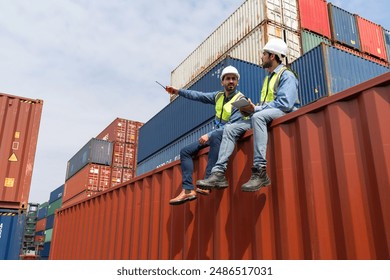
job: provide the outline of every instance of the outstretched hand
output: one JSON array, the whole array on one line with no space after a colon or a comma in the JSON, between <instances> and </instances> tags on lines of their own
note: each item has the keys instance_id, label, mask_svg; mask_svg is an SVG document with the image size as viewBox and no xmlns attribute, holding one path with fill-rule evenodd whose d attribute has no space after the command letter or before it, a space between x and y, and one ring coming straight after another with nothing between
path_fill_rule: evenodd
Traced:
<instances>
[{"instance_id":1,"label":"outstretched hand","mask_svg":"<svg viewBox=\"0 0 390 280\"><path fill-rule=\"evenodd\" d=\"M166 86L166 87L165 89L168 93L177 95L179 91L178 89L171 86Z\"/></svg>"}]
</instances>

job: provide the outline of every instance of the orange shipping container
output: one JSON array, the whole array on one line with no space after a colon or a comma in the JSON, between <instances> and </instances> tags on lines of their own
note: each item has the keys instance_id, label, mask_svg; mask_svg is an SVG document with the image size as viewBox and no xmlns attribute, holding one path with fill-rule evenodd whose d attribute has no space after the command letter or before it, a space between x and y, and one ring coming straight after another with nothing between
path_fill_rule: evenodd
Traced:
<instances>
[{"instance_id":1,"label":"orange shipping container","mask_svg":"<svg viewBox=\"0 0 390 280\"><path fill-rule=\"evenodd\" d=\"M87 190L95 192L102 191L108 189L110 185L110 181L111 167L97 164L88 164L68 180L65 183L64 189L63 202L67 201L80 193Z\"/></svg>"},{"instance_id":2,"label":"orange shipping container","mask_svg":"<svg viewBox=\"0 0 390 280\"><path fill-rule=\"evenodd\" d=\"M127 181L131 180L135 175L135 171L132 169L120 168L116 167L112 167L111 174L111 187L113 187Z\"/></svg>"},{"instance_id":3,"label":"orange shipping container","mask_svg":"<svg viewBox=\"0 0 390 280\"><path fill-rule=\"evenodd\" d=\"M181 191L181 176L179 160L174 162L70 207L61 209L56 215L50 259L286 259L347 259L351 260L390 259L390 131L387 126L390 115L390 72L364 83L318 101L274 121L270 128L268 151L268 171L273 185L254 193L241 192L240 187L250 176L253 151L252 131L247 132L232 155L227 173L230 187L224 190L215 190L210 195L179 206L170 206L167 202ZM207 150L203 150L195 161L194 178L203 178L207 161Z\"/></svg>"},{"instance_id":4,"label":"orange shipping container","mask_svg":"<svg viewBox=\"0 0 390 280\"><path fill-rule=\"evenodd\" d=\"M43 104L43 100L36 100L0 93L0 208L17 209L27 209L29 196L38 136L40 122Z\"/></svg>"}]
</instances>

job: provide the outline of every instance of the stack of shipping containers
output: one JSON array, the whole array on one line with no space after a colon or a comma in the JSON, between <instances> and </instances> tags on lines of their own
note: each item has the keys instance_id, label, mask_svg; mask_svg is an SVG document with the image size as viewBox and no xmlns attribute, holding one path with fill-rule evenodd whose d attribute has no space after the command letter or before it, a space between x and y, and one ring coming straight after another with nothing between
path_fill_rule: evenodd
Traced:
<instances>
[{"instance_id":1,"label":"stack of shipping containers","mask_svg":"<svg viewBox=\"0 0 390 280\"><path fill-rule=\"evenodd\" d=\"M120 118L116 118L113 122L104 129L96 138L108 141L113 142L113 150L110 181L110 187L113 187L123 182L131 180L136 175L138 140L139 129L142 127L143 123L135 121Z\"/></svg>"},{"instance_id":2,"label":"stack of shipping containers","mask_svg":"<svg viewBox=\"0 0 390 280\"><path fill-rule=\"evenodd\" d=\"M35 155L43 103L43 100L37 100L0 93L0 233L0 259L19 259L26 219L26 215Z\"/></svg>"},{"instance_id":3,"label":"stack of shipping containers","mask_svg":"<svg viewBox=\"0 0 390 280\"><path fill-rule=\"evenodd\" d=\"M143 124L139 122L117 118L95 138L93 138L68 161L64 191L63 206L74 203L97 194L125 181L132 179L135 175L138 143L138 130Z\"/></svg>"},{"instance_id":4,"label":"stack of shipping containers","mask_svg":"<svg viewBox=\"0 0 390 280\"><path fill-rule=\"evenodd\" d=\"M48 255L42 253L44 249L45 243L44 245L45 239L45 233L47 218L46 220L49 202L44 202L39 205L38 211L38 215L36 227L35 237L35 241L38 245L38 254L40 257L40 259L47 259Z\"/></svg>"},{"instance_id":5,"label":"stack of shipping containers","mask_svg":"<svg viewBox=\"0 0 390 280\"><path fill-rule=\"evenodd\" d=\"M261 84L266 73L259 65L263 45L272 37L278 37L286 41L290 51L287 61L299 77L299 98L302 106L343 90L389 71L388 52L390 48L390 35L384 28L359 17L322 0L301 0L287 1L247 0L193 52L172 72L172 82L174 86L203 91L214 91L220 89L219 75L224 67L231 65L235 66L241 74L239 89L254 101L258 99ZM137 175L140 175L178 159L181 148L197 139L213 127L212 117L214 110L213 106L202 104L179 97L169 104L141 128ZM159 135L157 142L155 135Z\"/></svg>"},{"instance_id":6,"label":"stack of shipping containers","mask_svg":"<svg viewBox=\"0 0 390 280\"><path fill-rule=\"evenodd\" d=\"M39 204L35 203L29 203L28 206L27 214L25 222L22 243L21 253L20 255L21 259L36 259L37 257L37 250L38 245L35 241L35 237L36 227L38 215L38 210Z\"/></svg>"}]
</instances>

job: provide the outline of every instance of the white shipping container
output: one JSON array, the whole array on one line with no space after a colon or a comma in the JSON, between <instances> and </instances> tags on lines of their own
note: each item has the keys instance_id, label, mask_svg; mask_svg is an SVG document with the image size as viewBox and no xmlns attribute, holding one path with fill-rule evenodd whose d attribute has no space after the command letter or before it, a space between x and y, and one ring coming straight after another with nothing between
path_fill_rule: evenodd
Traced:
<instances>
[{"instance_id":1,"label":"white shipping container","mask_svg":"<svg viewBox=\"0 0 390 280\"><path fill-rule=\"evenodd\" d=\"M276 25L282 26L284 30L288 30L293 33L298 33L299 24L298 23L298 12L296 0L247 0L207 38L171 73L171 84L176 87L182 87L195 78L217 60L223 59L227 52L238 44L255 29L266 22L270 22Z\"/></svg>"},{"instance_id":2,"label":"white shipping container","mask_svg":"<svg viewBox=\"0 0 390 280\"><path fill-rule=\"evenodd\" d=\"M180 79L177 80L178 86L176 87L187 88L201 78L206 72L228 56L234 58L257 64L261 64L262 50L265 44L272 38L281 38L287 43L289 50L287 57L287 62L290 63L301 56L301 46L300 33L289 30L282 26L277 25L271 22L265 22L260 25L233 47L227 51L220 57L214 60L206 67L202 67L202 71L199 71L196 76L195 73L190 74L185 72L181 72Z\"/></svg>"}]
</instances>

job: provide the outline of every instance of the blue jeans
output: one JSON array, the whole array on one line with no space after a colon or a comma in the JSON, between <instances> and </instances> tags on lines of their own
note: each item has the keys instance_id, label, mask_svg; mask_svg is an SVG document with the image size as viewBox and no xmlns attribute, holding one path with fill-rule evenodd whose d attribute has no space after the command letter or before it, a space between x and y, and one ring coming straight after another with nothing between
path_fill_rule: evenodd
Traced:
<instances>
[{"instance_id":1,"label":"blue jeans","mask_svg":"<svg viewBox=\"0 0 390 280\"><path fill-rule=\"evenodd\" d=\"M286 114L278 109L273 108L259 111L253 114L249 120L242 120L225 126L218 158L216 165L213 167L212 172L226 172L228 161L230 156L234 150L236 141L249 129L253 128L254 146L254 151L253 166L258 167L267 165L266 156L266 152L268 137L267 125L275 119Z\"/></svg>"},{"instance_id":2,"label":"blue jeans","mask_svg":"<svg viewBox=\"0 0 390 280\"><path fill-rule=\"evenodd\" d=\"M211 169L215 164L218 158L218 154L220 146L222 139L222 130L216 130L212 132L207 143L202 146L198 141L190 144L185 147L181 149L180 154L181 165L182 177L182 185L183 189L192 190L194 189L192 176L194 168L193 162L193 158L201 149L205 147L210 146L208 155L208 159L205 178L207 179L211 173Z\"/></svg>"}]
</instances>

